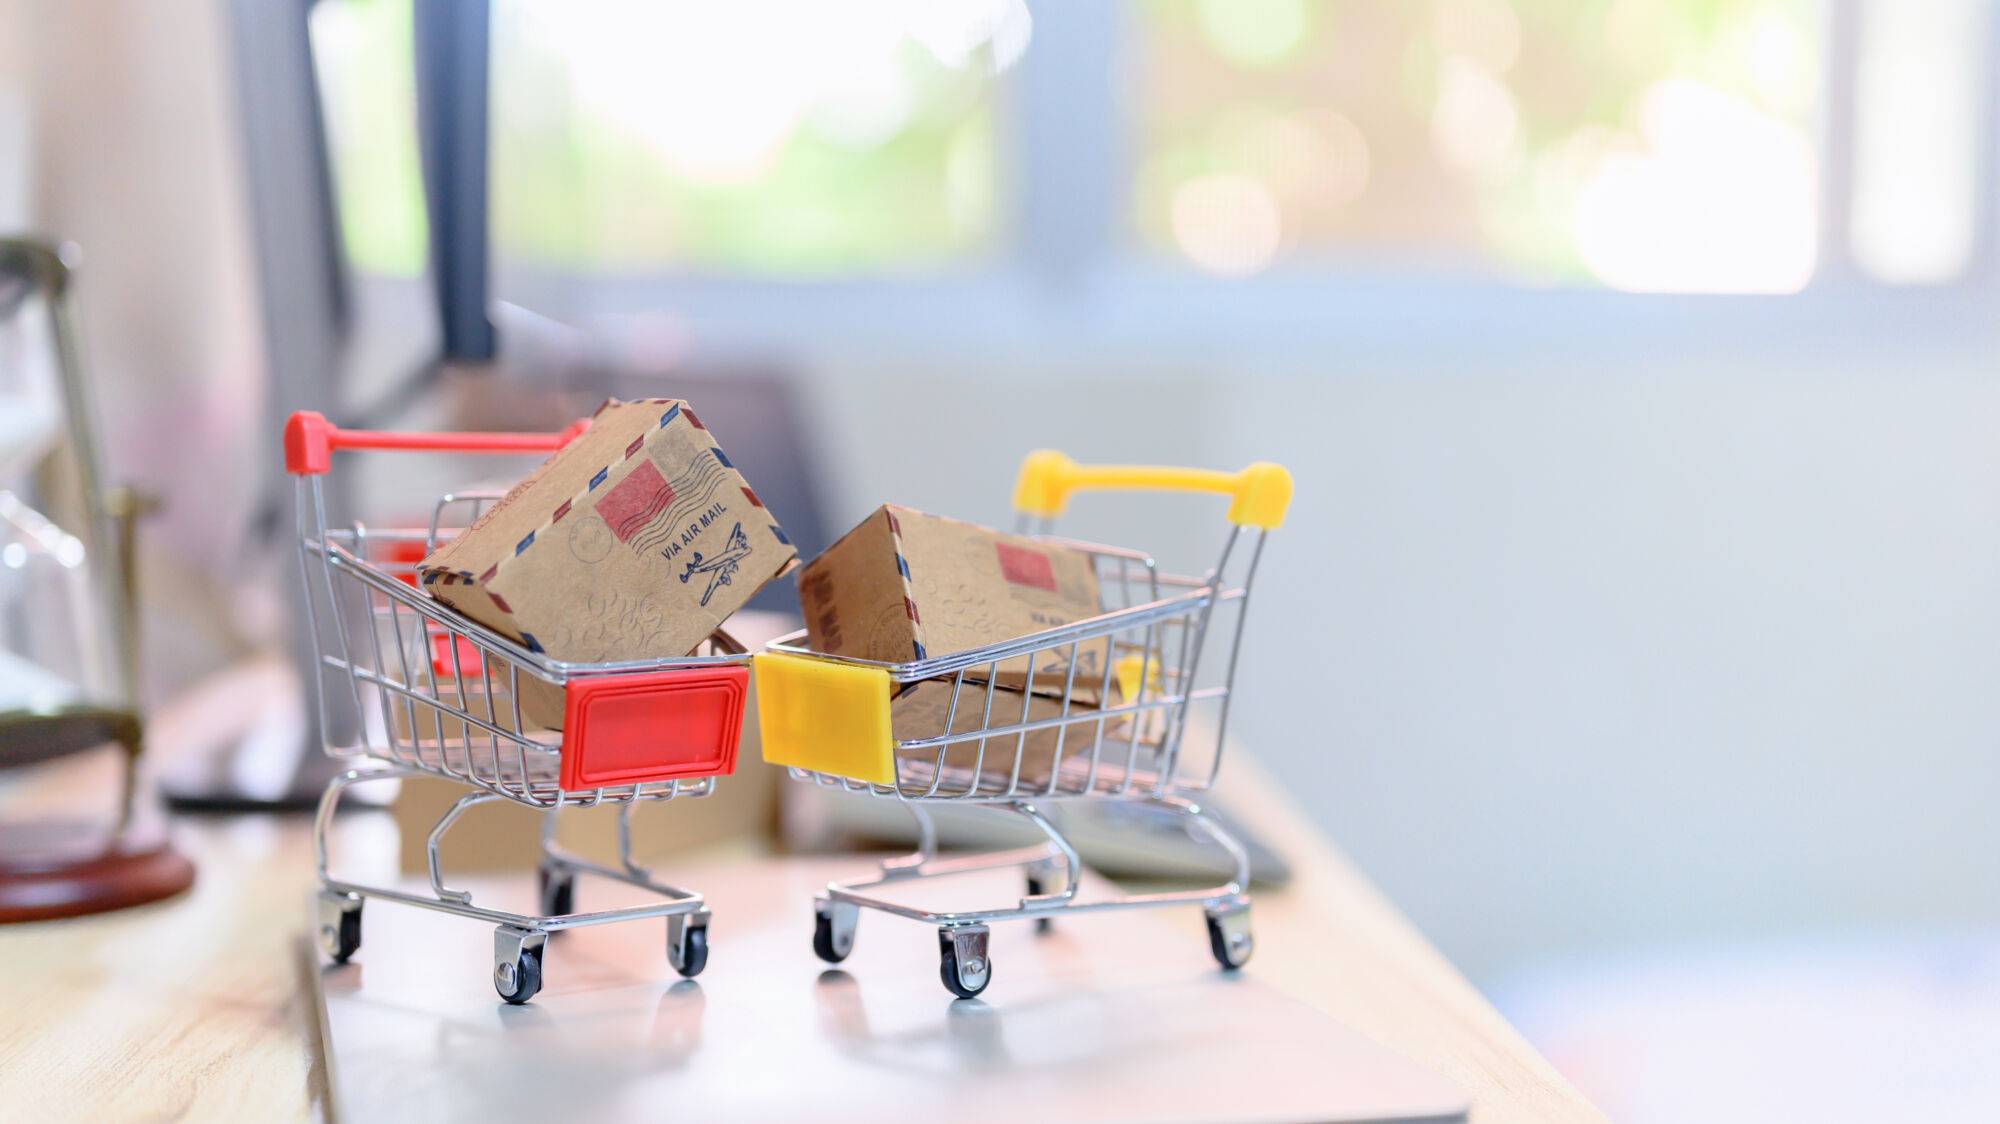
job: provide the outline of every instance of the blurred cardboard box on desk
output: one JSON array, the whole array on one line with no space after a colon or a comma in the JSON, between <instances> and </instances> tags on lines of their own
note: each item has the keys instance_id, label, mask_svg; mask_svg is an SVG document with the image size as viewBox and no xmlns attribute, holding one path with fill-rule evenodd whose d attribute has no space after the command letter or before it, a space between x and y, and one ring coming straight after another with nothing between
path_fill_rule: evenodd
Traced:
<instances>
[{"instance_id":1,"label":"blurred cardboard box on desk","mask_svg":"<svg viewBox=\"0 0 2000 1124\"><path fill-rule=\"evenodd\" d=\"M1080 551L894 505L884 505L801 570L798 587L811 648L825 653L888 662L905 662L943 656L1017 638L1101 614L1097 574L1092 557ZM1094 704L1100 695L1107 642L1101 638L1078 649L1073 698ZM1060 696L1068 677L1068 650L1035 654L1033 691ZM997 681L1004 686L1022 687L1028 675L1028 656L1002 662ZM985 679L989 668L980 665L967 672L968 679Z\"/></svg>"},{"instance_id":2,"label":"blurred cardboard box on desk","mask_svg":"<svg viewBox=\"0 0 2000 1124\"><path fill-rule=\"evenodd\" d=\"M591 662L685 656L797 557L789 539L687 403L670 399L604 403L583 433L554 455L464 531L438 547L417 568L425 591L463 615L556 660ZM561 726L560 692L523 685L521 702L532 725Z\"/></svg>"}]
</instances>

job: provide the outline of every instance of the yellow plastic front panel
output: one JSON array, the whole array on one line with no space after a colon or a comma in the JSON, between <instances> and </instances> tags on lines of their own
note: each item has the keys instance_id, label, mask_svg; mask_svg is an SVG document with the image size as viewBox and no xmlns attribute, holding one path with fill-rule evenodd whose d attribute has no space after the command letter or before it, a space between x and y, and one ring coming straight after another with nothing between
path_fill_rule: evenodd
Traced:
<instances>
[{"instance_id":1,"label":"yellow plastic front panel","mask_svg":"<svg viewBox=\"0 0 2000 1124\"><path fill-rule=\"evenodd\" d=\"M753 658L763 756L768 763L811 770L886 785L896 781L890 710L891 678L886 671L785 654L761 653Z\"/></svg>"}]
</instances>

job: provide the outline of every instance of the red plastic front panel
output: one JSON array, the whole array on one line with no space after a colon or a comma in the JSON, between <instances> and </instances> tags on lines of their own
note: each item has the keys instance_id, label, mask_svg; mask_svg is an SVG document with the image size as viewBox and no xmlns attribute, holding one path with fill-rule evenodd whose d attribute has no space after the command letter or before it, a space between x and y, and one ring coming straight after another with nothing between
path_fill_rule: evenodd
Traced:
<instances>
[{"instance_id":1,"label":"red plastic front panel","mask_svg":"<svg viewBox=\"0 0 2000 1124\"><path fill-rule=\"evenodd\" d=\"M560 785L566 791L727 774L734 770L748 686L749 668L734 666L709 669L651 672L571 679L567 684Z\"/></svg>"}]
</instances>

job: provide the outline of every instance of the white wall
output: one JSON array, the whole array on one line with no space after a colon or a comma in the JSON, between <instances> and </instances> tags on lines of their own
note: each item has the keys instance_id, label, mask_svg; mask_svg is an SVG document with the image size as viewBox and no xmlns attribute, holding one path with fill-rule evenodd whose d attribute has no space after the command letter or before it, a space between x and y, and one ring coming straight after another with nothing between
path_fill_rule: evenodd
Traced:
<instances>
[{"instance_id":1,"label":"white wall","mask_svg":"<svg viewBox=\"0 0 2000 1124\"><path fill-rule=\"evenodd\" d=\"M29 219L30 86L28 80L28 47L23 9L25 0L0 0L0 233L15 233L28 227Z\"/></svg>"},{"instance_id":2,"label":"white wall","mask_svg":"<svg viewBox=\"0 0 2000 1124\"><path fill-rule=\"evenodd\" d=\"M241 585L252 572L246 518L264 474L253 470L259 447L241 438L262 415L263 365L237 132L238 109L222 0L0 2L0 234L25 232L81 247L76 293L85 363L96 392L100 445L111 481L139 481L165 505L140 533L147 676L153 699L163 698L247 645L273 613L269 597L246 594ZM23 92L17 142L9 145L8 90ZM9 214L10 191L19 189L23 214Z\"/></svg>"},{"instance_id":3,"label":"white wall","mask_svg":"<svg viewBox=\"0 0 2000 1124\"><path fill-rule=\"evenodd\" d=\"M1615 370L1539 359L1386 363L1332 360L1323 371L1199 364L1120 376L1009 364L823 363L808 373L826 429L840 524L887 498L989 520L1003 519L1011 469L1024 449L1050 444L1092 459L1179 460L1226 467L1265 457L1287 463L1299 481L1294 516L1268 554L1246 660L1241 732L1359 862L1477 980L1528 958L1623 944L1764 934L1801 927L2000 918L2000 820L1989 814L2000 771L2000 372L1984 350L1913 352L1890 341L1867 352L1737 360L1625 356ZM1098 536L1206 560L1219 507L1188 524L1155 507L1087 527Z\"/></svg>"}]
</instances>

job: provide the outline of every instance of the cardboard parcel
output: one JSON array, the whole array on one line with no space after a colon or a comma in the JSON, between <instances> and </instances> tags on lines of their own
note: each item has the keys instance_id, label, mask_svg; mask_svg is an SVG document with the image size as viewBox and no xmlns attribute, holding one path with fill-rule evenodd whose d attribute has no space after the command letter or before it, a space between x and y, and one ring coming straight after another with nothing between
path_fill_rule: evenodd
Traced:
<instances>
[{"instance_id":1,"label":"cardboard parcel","mask_svg":"<svg viewBox=\"0 0 2000 1124\"><path fill-rule=\"evenodd\" d=\"M440 602L535 651L563 661L596 662L685 656L797 557L789 539L693 411L681 400L606 401L586 429L460 534L442 544L418 566L423 587ZM559 725L561 702L532 696L524 685L523 702L536 725Z\"/></svg>"},{"instance_id":2,"label":"cardboard parcel","mask_svg":"<svg viewBox=\"0 0 2000 1124\"><path fill-rule=\"evenodd\" d=\"M954 654L1097 616L1103 611L1094 560L1082 551L893 505L884 505L801 570L798 590L811 648L831 654L898 663ZM1095 705L1101 692L1108 640L1101 638L1078 649L1072 701ZM1069 675L1067 648L1035 654L1032 691L1060 697ZM1001 662L996 683L1021 688L1028 676L1028 656ZM967 678L983 681L992 673L985 664L968 670Z\"/></svg>"}]
</instances>

